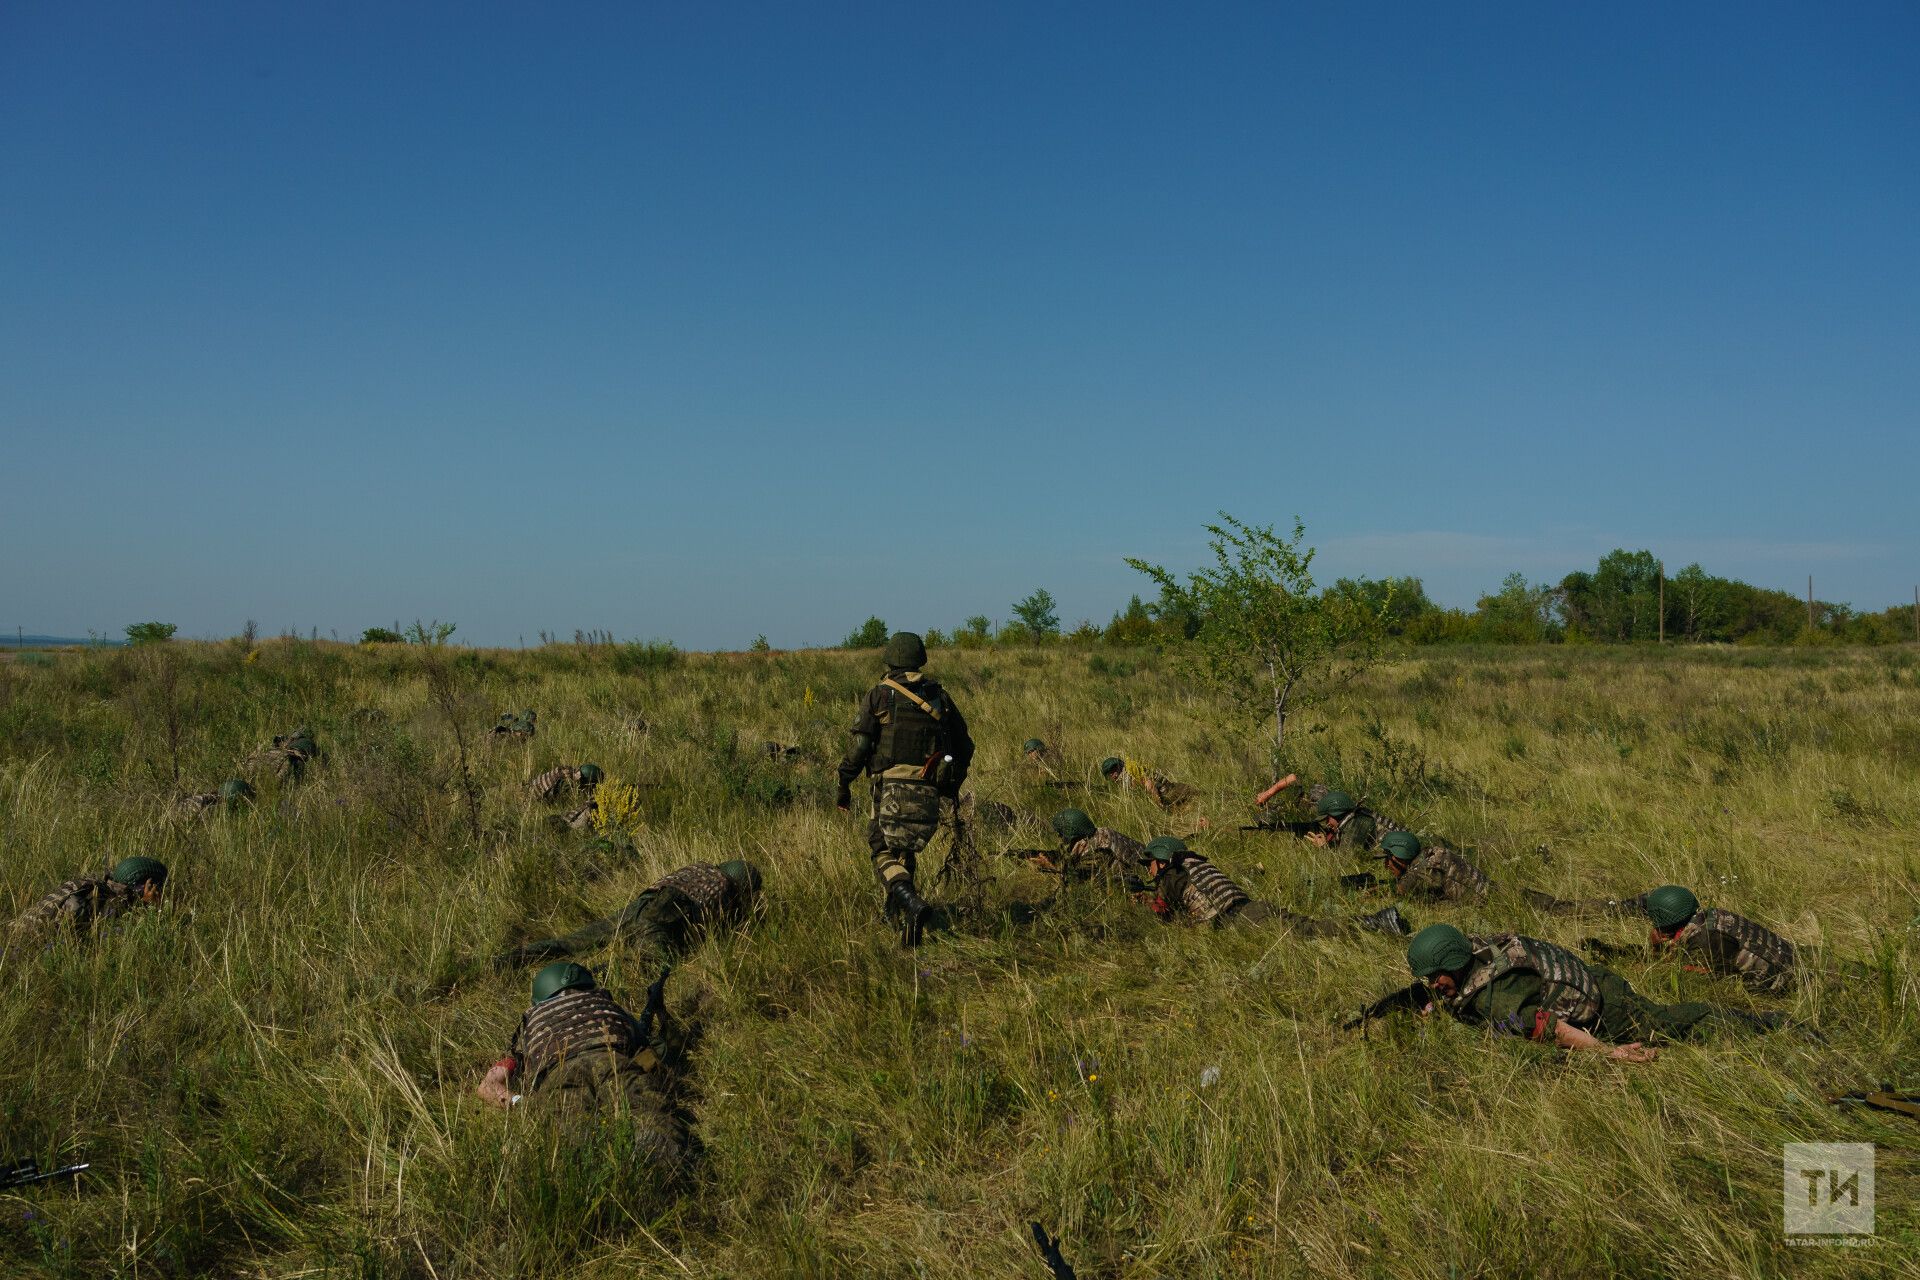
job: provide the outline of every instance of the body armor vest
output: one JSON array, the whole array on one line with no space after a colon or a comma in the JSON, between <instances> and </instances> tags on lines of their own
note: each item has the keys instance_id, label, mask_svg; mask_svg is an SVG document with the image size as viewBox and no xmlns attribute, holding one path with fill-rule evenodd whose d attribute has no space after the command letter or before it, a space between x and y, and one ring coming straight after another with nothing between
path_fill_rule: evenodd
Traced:
<instances>
[{"instance_id":1,"label":"body armor vest","mask_svg":"<svg viewBox=\"0 0 1920 1280\"><path fill-rule=\"evenodd\" d=\"M523 1091L537 1088L549 1071L570 1057L602 1051L625 1057L643 1049L638 1023L604 989L567 990L533 1007L524 1014L513 1043L513 1055L518 1061L518 1073Z\"/></svg>"},{"instance_id":2,"label":"body armor vest","mask_svg":"<svg viewBox=\"0 0 1920 1280\"><path fill-rule=\"evenodd\" d=\"M1182 907L1195 922L1208 923L1242 906L1251 900L1247 893L1208 860L1196 857L1186 862L1181 868L1186 878L1181 893Z\"/></svg>"},{"instance_id":3,"label":"body armor vest","mask_svg":"<svg viewBox=\"0 0 1920 1280\"><path fill-rule=\"evenodd\" d=\"M1791 983L1796 960L1793 946L1777 934L1740 915L1716 908L1699 911L1679 933L1677 943L1682 947L1707 951L1713 959L1730 953L1727 959L1710 967L1725 973L1725 965L1730 963L1735 976L1756 987L1778 989ZM1713 934L1723 935L1733 945L1714 946Z\"/></svg>"},{"instance_id":4,"label":"body armor vest","mask_svg":"<svg viewBox=\"0 0 1920 1280\"><path fill-rule=\"evenodd\" d=\"M678 868L664 876L652 886L653 890L672 889L684 894L700 906L703 918L715 915L726 905L734 890L733 882L719 867L708 864L694 864Z\"/></svg>"},{"instance_id":5,"label":"body armor vest","mask_svg":"<svg viewBox=\"0 0 1920 1280\"><path fill-rule=\"evenodd\" d=\"M944 735L939 718L945 714L945 696L936 685L924 680L911 681L889 677L881 686L887 690L886 702L879 714L881 729L873 762L874 771L902 777L910 766L917 774L925 769L929 761L943 752Z\"/></svg>"},{"instance_id":6,"label":"body armor vest","mask_svg":"<svg viewBox=\"0 0 1920 1280\"><path fill-rule=\"evenodd\" d=\"M1456 852L1438 845L1419 854L1398 880L1403 892L1430 895L1447 899L1484 898L1490 890L1492 882L1488 876Z\"/></svg>"},{"instance_id":7,"label":"body armor vest","mask_svg":"<svg viewBox=\"0 0 1920 1280\"><path fill-rule=\"evenodd\" d=\"M1585 1029L1597 1023L1602 1007L1597 977L1576 955L1557 945L1519 935L1503 934L1471 938L1473 966L1466 980L1452 996L1443 998L1450 1011L1458 1015L1488 984L1510 972L1532 972L1542 979L1541 1004L1563 1020Z\"/></svg>"}]
</instances>

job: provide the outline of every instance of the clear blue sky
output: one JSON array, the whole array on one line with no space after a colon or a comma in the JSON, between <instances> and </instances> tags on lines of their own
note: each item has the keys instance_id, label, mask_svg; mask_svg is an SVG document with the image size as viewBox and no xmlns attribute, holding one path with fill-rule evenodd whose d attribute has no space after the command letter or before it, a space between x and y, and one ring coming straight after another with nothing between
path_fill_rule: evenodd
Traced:
<instances>
[{"instance_id":1,"label":"clear blue sky","mask_svg":"<svg viewBox=\"0 0 1920 1280\"><path fill-rule=\"evenodd\" d=\"M73 634L158 617L197 635L449 619L477 644L588 626L704 647L833 642L872 611L896 626L945 626L1048 586L1068 619L1105 617L1140 585L1122 555L1195 565L1213 512L1307 525L1328 573L1420 574L1439 600L1467 605L1512 569L1554 580L1619 544L1768 584L1877 608L1906 598L1920 570L1920 10L1911 5L1454 6L150 5L10 3L0 17L0 627Z\"/></svg>"}]
</instances>

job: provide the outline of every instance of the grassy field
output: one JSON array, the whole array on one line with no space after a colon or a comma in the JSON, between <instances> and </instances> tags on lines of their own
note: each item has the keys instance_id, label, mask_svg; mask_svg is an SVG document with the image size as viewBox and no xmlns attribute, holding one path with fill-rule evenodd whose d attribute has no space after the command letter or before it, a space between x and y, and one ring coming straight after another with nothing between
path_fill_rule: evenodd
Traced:
<instances>
[{"instance_id":1,"label":"grassy field","mask_svg":"<svg viewBox=\"0 0 1920 1280\"><path fill-rule=\"evenodd\" d=\"M855 697L879 674L873 654L663 657L634 649L448 652L431 680L420 649L280 641L9 658L0 667L0 905L16 912L60 880L141 851L173 864L167 902L80 943L8 950L0 961L0 1157L92 1161L80 1182L0 1194L0 1272L8 1275L473 1277L646 1276L1043 1276L1024 1223L1045 1221L1085 1280L1106 1276L1909 1275L1920 1269L1914 1123L1826 1104L1828 1093L1914 1077L1920 1013L1914 966L1920 901L1920 663L1911 651L1549 649L1431 653L1388 663L1297 742L1289 768L1346 783L1388 813L1471 846L1499 882L1591 897L1673 880L1775 927L1833 970L1789 1001L1829 1042L1784 1035L1674 1046L1647 1067L1570 1057L1434 1019L1335 1029L1365 1001L1407 981L1402 945L1163 927L1121 896L1054 883L1005 861L981 910L909 953L879 927L862 823L832 809L832 774ZM749 930L711 939L679 968L668 996L701 1033L690 1076L704 1157L690 1186L662 1190L619 1149L562 1160L535 1119L485 1108L471 1091L526 1005L528 975L476 971L475 957L614 909L671 866L740 856L766 869L768 908ZM1318 915L1358 910L1337 881L1357 863L1285 836L1238 832L1274 766L1254 732L1180 684L1148 653L937 650L930 665L962 702L981 745L971 789L1043 818L1067 799L1139 837L1197 826L1093 780L1096 759L1121 752L1202 790L1197 845L1257 894ZM1790 1248L1781 1229L1781 1143L1826 1140L1878 1143L1878 1237L1865 1248ZM596 858L524 797L523 781L549 765L591 759L637 790L633 855ZM311 723L327 756L295 787L256 770L257 808L178 822L170 798L219 785L238 760L297 723ZM1575 941L1644 937L1630 922L1544 918L1502 891L1478 908L1407 907L1411 919ZM1633 961L1619 966L1644 992L1764 1007L1723 981ZM1044 788L1021 769L1017 744L1036 734L1054 745L1077 794ZM618 952L596 958L609 986L637 1003L649 974ZM531 742L489 742L494 716L528 706L541 714ZM799 764L767 761L765 739L802 744ZM1038 823L1002 843L1043 844Z\"/></svg>"}]
</instances>

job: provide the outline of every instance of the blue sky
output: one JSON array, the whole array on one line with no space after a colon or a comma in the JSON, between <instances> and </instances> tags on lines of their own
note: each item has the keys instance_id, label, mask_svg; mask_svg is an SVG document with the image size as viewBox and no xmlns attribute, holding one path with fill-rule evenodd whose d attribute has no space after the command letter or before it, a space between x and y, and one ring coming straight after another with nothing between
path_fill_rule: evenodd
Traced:
<instances>
[{"instance_id":1,"label":"blue sky","mask_svg":"<svg viewBox=\"0 0 1920 1280\"><path fill-rule=\"evenodd\" d=\"M1047 586L1068 618L1104 618L1141 584L1121 556L1195 565L1213 512L1307 527L1327 573L1418 574L1441 601L1465 605L1511 570L1554 579L1620 544L1760 582L1877 608L1906 598L1920 569L1912 499L1920 442L1920 9L1888 6L1092 6L5 6L0 20L0 627L73 634L159 617L199 635L447 619L478 644L591 627L705 647L831 642L875 611L896 626L948 625Z\"/></svg>"}]
</instances>

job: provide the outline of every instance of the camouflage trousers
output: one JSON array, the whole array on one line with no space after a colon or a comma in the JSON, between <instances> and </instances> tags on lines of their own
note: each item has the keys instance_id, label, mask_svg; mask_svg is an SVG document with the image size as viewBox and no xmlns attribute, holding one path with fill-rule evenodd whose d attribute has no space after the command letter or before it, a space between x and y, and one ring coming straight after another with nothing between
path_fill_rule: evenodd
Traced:
<instances>
[{"instance_id":1,"label":"camouflage trousers","mask_svg":"<svg viewBox=\"0 0 1920 1280\"><path fill-rule=\"evenodd\" d=\"M1222 925L1253 926L1279 924L1304 937L1322 938L1338 936L1349 932L1349 928L1338 922L1302 915L1267 902L1250 901L1221 917Z\"/></svg>"},{"instance_id":2,"label":"camouflage trousers","mask_svg":"<svg viewBox=\"0 0 1920 1280\"><path fill-rule=\"evenodd\" d=\"M665 1075L659 1069L648 1070L632 1057L603 1051L570 1058L549 1071L527 1095L527 1103L550 1116L559 1127L579 1133L610 1122L630 1123L639 1154L668 1178L682 1171L692 1152L687 1120L668 1098Z\"/></svg>"},{"instance_id":3,"label":"camouflage trousers","mask_svg":"<svg viewBox=\"0 0 1920 1280\"><path fill-rule=\"evenodd\" d=\"M884 889L899 879L911 879L915 873L917 854L926 847L937 831L941 820L940 793L932 784L916 780L875 777L872 782L874 811L869 828L869 843L875 873Z\"/></svg>"},{"instance_id":4,"label":"camouflage trousers","mask_svg":"<svg viewBox=\"0 0 1920 1280\"><path fill-rule=\"evenodd\" d=\"M1593 1032L1597 1038L1610 1043L1652 1042L1726 1031L1754 1033L1770 1030L1779 1023L1766 1017L1706 1002L1693 1001L1665 1005L1636 994L1624 978L1602 965L1587 962L1598 981L1602 1011Z\"/></svg>"},{"instance_id":5,"label":"camouflage trousers","mask_svg":"<svg viewBox=\"0 0 1920 1280\"><path fill-rule=\"evenodd\" d=\"M646 948L662 960L684 952L703 919L701 907L690 895L669 886L647 890L619 912L584 926L568 934L525 944L501 957L501 962L519 964L582 954L600 948L619 936L630 947Z\"/></svg>"}]
</instances>

